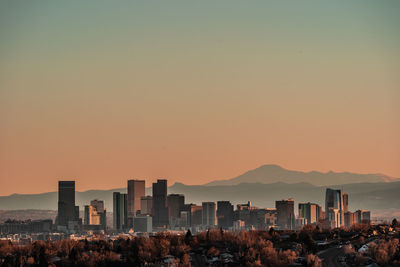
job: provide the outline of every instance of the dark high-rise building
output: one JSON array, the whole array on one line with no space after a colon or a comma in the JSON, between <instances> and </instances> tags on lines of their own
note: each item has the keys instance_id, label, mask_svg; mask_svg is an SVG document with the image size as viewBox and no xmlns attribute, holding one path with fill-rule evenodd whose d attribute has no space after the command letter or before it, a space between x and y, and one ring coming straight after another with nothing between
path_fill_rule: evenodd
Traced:
<instances>
[{"instance_id":1,"label":"dark high-rise building","mask_svg":"<svg viewBox=\"0 0 400 267\"><path fill-rule=\"evenodd\" d=\"M137 212L141 210L141 197L145 197L145 180L128 180L127 195L127 203L128 217L130 218L135 217Z\"/></svg>"},{"instance_id":2,"label":"dark high-rise building","mask_svg":"<svg viewBox=\"0 0 400 267\"><path fill-rule=\"evenodd\" d=\"M344 226L344 195L342 191L343 190L338 190L327 188L326 191L325 209L327 222L330 227L339 227ZM348 197L345 198L348 200Z\"/></svg>"},{"instance_id":3,"label":"dark high-rise building","mask_svg":"<svg viewBox=\"0 0 400 267\"><path fill-rule=\"evenodd\" d=\"M348 194L343 194L343 211L344 213L349 211L348 208L349 203Z\"/></svg>"},{"instance_id":4,"label":"dark high-rise building","mask_svg":"<svg viewBox=\"0 0 400 267\"><path fill-rule=\"evenodd\" d=\"M369 224L371 220L371 212L367 210L357 210L355 213L355 217L356 223Z\"/></svg>"},{"instance_id":5,"label":"dark high-rise building","mask_svg":"<svg viewBox=\"0 0 400 267\"><path fill-rule=\"evenodd\" d=\"M202 206L197 205L193 204L187 204L184 206L184 210L187 211L187 225L192 227L199 226L202 224Z\"/></svg>"},{"instance_id":6,"label":"dark high-rise building","mask_svg":"<svg viewBox=\"0 0 400 267\"><path fill-rule=\"evenodd\" d=\"M285 199L280 201L276 201L277 219L277 224L280 229L294 230L295 224L294 203L294 201L291 197L290 199Z\"/></svg>"},{"instance_id":7,"label":"dark high-rise building","mask_svg":"<svg viewBox=\"0 0 400 267\"><path fill-rule=\"evenodd\" d=\"M203 202L202 205L202 225L206 227L215 227L217 224L216 207L216 203L214 202Z\"/></svg>"},{"instance_id":8,"label":"dark high-rise building","mask_svg":"<svg viewBox=\"0 0 400 267\"><path fill-rule=\"evenodd\" d=\"M234 206L228 201L218 201L217 204L217 215L218 227L225 229L230 229L233 225Z\"/></svg>"},{"instance_id":9,"label":"dark high-rise building","mask_svg":"<svg viewBox=\"0 0 400 267\"><path fill-rule=\"evenodd\" d=\"M344 226L347 228L349 228L355 224L357 220L356 219L356 213L350 212L348 211L344 213Z\"/></svg>"},{"instance_id":10,"label":"dark high-rise building","mask_svg":"<svg viewBox=\"0 0 400 267\"><path fill-rule=\"evenodd\" d=\"M75 181L59 181L58 200L58 213L56 222L57 226L64 227L67 229L70 228L71 224L76 224L79 220L79 207L75 205Z\"/></svg>"},{"instance_id":11,"label":"dark high-rise building","mask_svg":"<svg viewBox=\"0 0 400 267\"><path fill-rule=\"evenodd\" d=\"M166 227L168 224L168 216L167 195L167 180L158 179L156 183L153 183L153 224L152 222L153 227Z\"/></svg>"},{"instance_id":12,"label":"dark high-rise building","mask_svg":"<svg viewBox=\"0 0 400 267\"><path fill-rule=\"evenodd\" d=\"M153 211L153 197L151 196L145 196L141 198L141 215L152 215Z\"/></svg>"},{"instance_id":13,"label":"dark high-rise building","mask_svg":"<svg viewBox=\"0 0 400 267\"><path fill-rule=\"evenodd\" d=\"M177 225L177 221L180 216L180 212L184 210L184 203L185 199L184 195L180 194L169 194L167 198L168 207L169 215L169 226L173 226Z\"/></svg>"},{"instance_id":14,"label":"dark high-rise building","mask_svg":"<svg viewBox=\"0 0 400 267\"><path fill-rule=\"evenodd\" d=\"M126 228L127 226L127 194L123 194L118 192L114 192L113 195L113 228L116 230L122 230Z\"/></svg>"}]
</instances>

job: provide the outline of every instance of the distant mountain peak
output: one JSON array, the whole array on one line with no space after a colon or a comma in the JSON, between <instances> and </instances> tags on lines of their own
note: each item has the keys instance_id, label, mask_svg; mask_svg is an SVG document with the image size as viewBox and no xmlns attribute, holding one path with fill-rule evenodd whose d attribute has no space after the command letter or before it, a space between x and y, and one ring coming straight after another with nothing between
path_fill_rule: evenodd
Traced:
<instances>
[{"instance_id":1,"label":"distant mountain peak","mask_svg":"<svg viewBox=\"0 0 400 267\"><path fill-rule=\"evenodd\" d=\"M217 180L206 184L207 186L224 185L236 185L242 183L256 183L269 184L278 182L282 182L292 184L306 182L318 186L327 186L331 184L369 183L399 181L399 178L393 178L383 174L362 174L346 172L335 172L331 170L325 173L313 170L313 171L308 172L289 170L275 164L264 164L257 168L248 171L234 178L226 180Z\"/></svg>"}]
</instances>

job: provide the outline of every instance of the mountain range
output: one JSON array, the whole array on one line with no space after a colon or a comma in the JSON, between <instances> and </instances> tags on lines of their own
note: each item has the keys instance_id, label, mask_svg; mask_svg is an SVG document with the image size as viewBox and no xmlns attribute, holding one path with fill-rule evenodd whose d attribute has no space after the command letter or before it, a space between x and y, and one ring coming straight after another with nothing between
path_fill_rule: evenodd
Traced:
<instances>
[{"instance_id":1,"label":"mountain range","mask_svg":"<svg viewBox=\"0 0 400 267\"><path fill-rule=\"evenodd\" d=\"M319 186L326 186L334 184L368 183L387 182L400 181L400 178L395 178L382 174L361 174L346 172L335 172L331 171L324 173L316 171L306 172L288 170L277 165L268 164L246 172L234 178L226 180L217 180L206 184L207 186L226 185L236 185L242 183L261 183L265 184L281 182L288 183L295 183L304 182Z\"/></svg>"},{"instance_id":2,"label":"mountain range","mask_svg":"<svg viewBox=\"0 0 400 267\"><path fill-rule=\"evenodd\" d=\"M185 185L181 183L176 183L168 188L168 193L177 193L185 195L186 203L193 203L200 204L204 201L230 200L233 204L244 203L250 201L257 207L275 207L275 200L293 197L296 203L308 201L318 203L323 206L325 195L325 188L329 187L342 189L349 194L349 205L351 210L368 209L377 214L400 215L400 199L397 194L400 190L400 180L383 175L371 174L338 173L330 172L326 173L314 172L307 173L287 170L275 165L264 165L257 169L249 171L233 179L216 181L203 185ZM0 210L11 210L34 209L57 210L57 191L39 194L16 194L0 197ZM109 190L90 190L82 192L76 192L76 203L82 208L95 198L104 200L108 211L112 211L112 192L121 192L126 193L126 188L117 188ZM151 188L146 188L146 194L151 195Z\"/></svg>"}]
</instances>

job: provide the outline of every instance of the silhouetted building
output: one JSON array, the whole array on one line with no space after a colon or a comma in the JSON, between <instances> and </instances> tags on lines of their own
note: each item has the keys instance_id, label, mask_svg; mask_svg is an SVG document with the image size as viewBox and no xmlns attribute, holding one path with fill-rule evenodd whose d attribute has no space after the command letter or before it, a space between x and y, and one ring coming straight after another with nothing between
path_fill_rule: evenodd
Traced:
<instances>
[{"instance_id":1,"label":"silhouetted building","mask_svg":"<svg viewBox=\"0 0 400 267\"><path fill-rule=\"evenodd\" d=\"M277 222L277 213L276 209L266 208L264 209L258 209L250 210L250 224L245 225L248 226L253 227L256 229L265 230L263 229L268 229L271 227L275 227Z\"/></svg>"},{"instance_id":2,"label":"silhouetted building","mask_svg":"<svg viewBox=\"0 0 400 267\"><path fill-rule=\"evenodd\" d=\"M143 196L145 197L141 197L141 215L151 215L153 212L153 197L151 196Z\"/></svg>"},{"instance_id":3,"label":"silhouetted building","mask_svg":"<svg viewBox=\"0 0 400 267\"><path fill-rule=\"evenodd\" d=\"M164 180L158 179L156 183L153 183L153 227L166 227L168 224L168 216L167 195L167 180Z\"/></svg>"},{"instance_id":4,"label":"silhouetted building","mask_svg":"<svg viewBox=\"0 0 400 267\"><path fill-rule=\"evenodd\" d=\"M317 220L318 222L322 220L325 220L325 213L320 205L317 205L317 214L318 220Z\"/></svg>"},{"instance_id":5,"label":"silhouetted building","mask_svg":"<svg viewBox=\"0 0 400 267\"><path fill-rule=\"evenodd\" d=\"M341 211L337 209L331 207L330 206L326 212L326 222L328 227L331 228L338 228L342 225L340 225L341 217Z\"/></svg>"},{"instance_id":6,"label":"silhouetted building","mask_svg":"<svg viewBox=\"0 0 400 267\"><path fill-rule=\"evenodd\" d=\"M233 225L234 206L228 201L218 201L217 204L217 216L218 226L219 228L228 229L232 227Z\"/></svg>"},{"instance_id":7,"label":"silhouetted building","mask_svg":"<svg viewBox=\"0 0 400 267\"><path fill-rule=\"evenodd\" d=\"M190 227L190 219L191 215L189 211L185 210L182 210L180 213L180 218L178 219L177 226L180 227L186 228Z\"/></svg>"},{"instance_id":8,"label":"silhouetted building","mask_svg":"<svg viewBox=\"0 0 400 267\"><path fill-rule=\"evenodd\" d=\"M52 231L53 229L53 221L50 219L46 219L44 220L30 220L24 221L12 220L8 220L3 223L0 224L0 234L19 234L24 233L28 234L33 233L48 233Z\"/></svg>"},{"instance_id":9,"label":"silhouetted building","mask_svg":"<svg viewBox=\"0 0 400 267\"><path fill-rule=\"evenodd\" d=\"M202 205L202 225L206 227L215 227L217 224L216 207L216 203L214 202L203 202Z\"/></svg>"},{"instance_id":10,"label":"silhouetted building","mask_svg":"<svg viewBox=\"0 0 400 267\"><path fill-rule=\"evenodd\" d=\"M339 227L344 226L344 195L342 191L343 190L338 190L327 188L326 191L325 209L327 222L330 226L334 225L335 227ZM335 219L335 222L332 222L333 219ZM347 201L348 203L348 197L346 197Z\"/></svg>"},{"instance_id":11,"label":"silhouetted building","mask_svg":"<svg viewBox=\"0 0 400 267\"><path fill-rule=\"evenodd\" d=\"M253 225L255 224L256 209L257 211L258 209L258 208L254 206L252 206L252 204L249 200L248 203L244 204L237 204L237 210L234 211L234 221L239 220L244 221L246 227L248 228Z\"/></svg>"},{"instance_id":12,"label":"silhouetted building","mask_svg":"<svg viewBox=\"0 0 400 267\"><path fill-rule=\"evenodd\" d=\"M285 199L280 201L276 201L277 219L277 224L280 229L294 230L295 222L294 206L294 202L293 198L289 198L291 199Z\"/></svg>"},{"instance_id":13,"label":"silhouetted building","mask_svg":"<svg viewBox=\"0 0 400 267\"><path fill-rule=\"evenodd\" d=\"M348 209L349 203L348 194L343 194L343 211L344 213L349 211Z\"/></svg>"},{"instance_id":14,"label":"silhouetted building","mask_svg":"<svg viewBox=\"0 0 400 267\"><path fill-rule=\"evenodd\" d=\"M321 208L318 204L307 202L309 203L299 203L298 208L299 206L299 218L303 218L307 221L304 222L304 224L311 224L316 223L319 221Z\"/></svg>"},{"instance_id":15,"label":"silhouetted building","mask_svg":"<svg viewBox=\"0 0 400 267\"><path fill-rule=\"evenodd\" d=\"M356 223L369 224L371 220L371 215L370 211L366 210L357 210L355 213L355 215Z\"/></svg>"},{"instance_id":16,"label":"silhouetted building","mask_svg":"<svg viewBox=\"0 0 400 267\"><path fill-rule=\"evenodd\" d=\"M185 197L181 194L169 194L167 198L169 217L169 223L170 227L174 227L179 225L178 221L180 217L180 212L185 209L184 208Z\"/></svg>"},{"instance_id":17,"label":"silhouetted building","mask_svg":"<svg viewBox=\"0 0 400 267\"><path fill-rule=\"evenodd\" d=\"M148 215L137 215L133 220L134 232L143 232L141 233L148 232L152 232L152 217Z\"/></svg>"},{"instance_id":18,"label":"silhouetted building","mask_svg":"<svg viewBox=\"0 0 400 267\"><path fill-rule=\"evenodd\" d=\"M59 181L58 202L58 213L56 221L57 226L59 230L78 230L76 229L81 223L79 216L79 207L75 205L75 181Z\"/></svg>"},{"instance_id":19,"label":"silhouetted building","mask_svg":"<svg viewBox=\"0 0 400 267\"><path fill-rule=\"evenodd\" d=\"M197 205L193 204L185 204L184 209L184 211L187 211L187 225L193 227L200 226L202 223L202 206Z\"/></svg>"},{"instance_id":20,"label":"silhouetted building","mask_svg":"<svg viewBox=\"0 0 400 267\"><path fill-rule=\"evenodd\" d=\"M90 227L85 227L86 230L106 230L106 210L104 207L104 201L96 200L92 200L90 205L86 205L85 207L84 214L84 225L88 226ZM92 227L89 226L94 226Z\"/></svg>"},{"instance_id":21,"label":"silhouetted building","mask_svg":"<svg viewBox=\"0 0 400 267\"><path fill-rule=\"evenodd\" d=\"M127 194L120 193L118 192L114 192L113 195L113 229L121 231L127 228Z\"/></svg>"},{"instance_id":22,"label":"silhouetted building","mask_svg":"<svg viewBox=\"0 0 400 267\"><path fill-rule=\"evenodd\" d=\"M136 213L141 210L141 197L145 196L145 180L128 180L127 197L127 202L128 218L132 218L132 217L136 216Z\"/></svg>"},{"instance_id":23,"label":"silhouetted building","mask_svg":"<svg viewBox=\"0 0 400 267\"><path fill-rule=\"evenodd\" d=\"M356 214L352 212L348 211L344 213L344 225L346 228L350 228L352 226L356 223Z\"/></svg>"}]
</instances>

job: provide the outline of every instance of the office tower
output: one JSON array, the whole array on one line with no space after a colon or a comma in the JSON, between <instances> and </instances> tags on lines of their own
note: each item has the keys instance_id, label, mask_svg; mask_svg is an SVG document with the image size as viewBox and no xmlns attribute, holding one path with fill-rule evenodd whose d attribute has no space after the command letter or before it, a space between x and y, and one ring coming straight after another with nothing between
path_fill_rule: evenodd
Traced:
<instances>
[{"instance_id":1,"label":"office tower","mask_svg":"<svg viewBox=\"0 0 400 267\"><path fill-rule=\"evenodd\" d=\"M266 228L275 227L275 226L277 223L277 210L275 209L265 209L265 226Z\"/></svg>"},{"instance_id":2,"label":"office tower","mask_svg":"<svg viewBox=\"0 0 400 267\"><path fill-rule=\"evenodd\" d=\"M218 227L225 229L230 229L233 225L233 218L234 208L232 204L228 201L218 201L217 204L217 215Z\"/></svg>"},{"instance_id":3,"label":"office tower","mask_svg":"<svg viewBox=\"0 0 400 267\"><path fill-rule=\"evenodd\" d=\"M104 201L96 200L92 200L90 204L85 206L84 215L84 224L86 225L95 226L99 226L99 228L106 230L106 211L104 208ZM88 228L86 229L90 229L92 228Z\"/></svg>"},{"instance_id":4,"label":"office tower","mask_svg":"<svg viewBox=\"0 0 400 267\"><path fill-rule=\"evenodd\" d=\"M66 230L67 229L75 228L79 221L79 207L75 205L75 181L59 181L58 202L58 213L56 222L58 226Z\"/></svg>"},{"instance_id":5,"label":"office tower","mask_svg":"<svg viewBox=\"0 0 400 267\"><path fill-rule=\"evenodd\" d=\"M299 209L299 218L303 218L307 221L303 222L306 224L310 224L317 223L319 220L319 215L321 208L318 204L307 202L309 203L299 203L298 207Z\"/></svg>"},{"instance_id":6,"label":"office tower","mask_svg":"<svg viewBox=\"0 0 400 267\"><path fill-rule=\"evenodd\" d=\"M317 222L320 222L318 221L323 220L325 219L325 215L324 211L323 211L321 206L319 205L317 205L317 219L318 217Z\"/></svg>"},{"instance_id":7,"label":"office tower","mask_svg":"<svg viewBox=\"0 0 400 267\"><path fill-rule=\"evenodd\" d=\"M341 218L341 214L340 210L331 207L330 206L326 212L326 222L328 227L331 228L338 228L342 225L340 225Z\"/></svg>"},{"instance_id":8,"label":"office tower","mask_svg":"<svg viewBox=\"0 0 400 267\"><path fill-rule=\"evenodd\" d=\"M357 210L355 213L355 215L356 223L369 224L371 220L371 215L370 211L366 210Z\"/></svg>"},{"instance_id":9,"label":"office tower","mask_svg":"<svg viewBox=\"0 0 400 267\"><path fill-rule=\"evenodd\" d=\"M335 225L335 227L345 226L344 225L344 198L342 190L338 190L327 188L326 191L325 209L326 213L326 218L328 222L329 225ZM330 209L335 210L337 210L338 214L338 216L336 216L332 217L332 210L331 212L331 216L329 216L328 212ZM330 218L335 218L339 221L333 222L329 222Z\"/></svg>"},{"instance_id":10,"label":"office tower","mask_svg":"<svg viewBox=\"0 0 400 267\"><path fill-rule=\"evenodd\" d=\"M114 192L113 195L113 228L116 230L124 230L127 226L127 194L123 194L118 192Z\"/></svg>"},{"instance_id":11,"label":"office tower","mask_svg":"<svg viewBox=\"0 0 400 267\"><path fill-rule=\"evenodd\" d=\"M259 209L258 208L254 206L252 206L252 204L249 200L248 203L244 204L237 204L237 209L238 210L234 211L234 220L240 220L245 222L246 227L249 226L253 225L254 221L254 217L256 213L255 210Z\"/></svg>"},{"instance_id":12,"label":"office tower","mask_svg":"<svg viewBox=\"0 0 400 267\"><path fill-rule=\"evenodd\" d=\"M169 194L167 198L168 207L169 219L169 225L173 227L178 225L177 224L178 220L180 217L180 213L184 208L184 199L185 201L184 195L180 194Z\"/></svg>"},{"instance_id":13,"label":"office tower","mask_svg":"<svg viewBox=\"0 0 400 267\"><path fill-rule=\"evenodd\" d=\"M253 209L249 210L249 217L246 222L245 220L246 229L247 228L251 229L252 228L263 230L268 229L276 225L277 215L276 209L267 208L261 209L256 208L258 209ZM240 219L238 219L242 221L244 220Z\"/></svg>"},{"instance_id":14,"label":"office tower","mask_svg":"<svg viewBox=\"0 0 400 267\"><path fill-rule=\"evenodd\" d=\"M134 232L138 232L145 233L152 232L152 217L149 215L139 215L134 218L133 217Z\"/></svg>"},{"instance_id":15,"label":"office tower","mask_svg":"<svg viewBox=\"0 0 400 267\"><path fill-rule=\"evenodd\" d=\"M186 210L182 210L180 213L180 217L177 224L179 227L183 227L185 228L190 227L190 212Z\"/></svg>"},{"instance_id":16,"label":"office tower","mask_svg":"<svg viewBox=\"0 0 400 267\"><path fill-rule=\"evenodd\" d=\"M164 180L158 179L156 183L153 183L153 227L166 227L168 224L168 216L167 195L167 180Z\"/></svg>"},{"instance_id":17,"label":"office tower","mask_svg":"<svg viewBox=\"0 0 400 267\"><path fill-rule=\"evenodd\" d=\"M277 219L277 224L280 229L293 230L294 228L295 219L294 208L294 200L295 199L291 198L289 199L285 199L280 201L276 201Z\"/></svg>"},{"instance_id":18,"label":"office tower","mask_svg":"<svg viewBox=\"0 0 400 267\"><path fill-rule=\"evenodd\" d=\"M214 227L217 225L216 208L216 203L214 202L203 202L202 205L202 225L206 227Z\"/></svg>"},{"instance_id":19,"label":"office tower","mask_svg":"<svg viewBox=\"0 0 400 267\"><path fill-rule=\"evenodd\" d=\"M145 196L145 181L143 180L128 180L127 185L127 202L128 218L132 218L132 217L136 216L136 213L141 210L141 197Z\"/></svg>"},{"instance_id":20,"label":"office tower","mask_svg":"<svg viewBox=\"0 0 400 267\"><path fill-rule=\"evenodd\" d=\"M348 212L348 203L349 205L348 198L348 194L343 194L343 212L345 212L343 213Z\"/></svg>"},{"instance_id":21,"label":"office tower","mask_svg":"<svg viewBox=\"0 0 400 267\"><path fill-rule=\"evenodd\" d=\"M141 197L141 215L152 215L153 211L153 197L151 196L143 196L145 197Z\"/></svg>"},{"instance_id":22,"label":"office tower","mask_svg":"<svg viewBox=\"0 0 400 267\"><path fill-rule=\"evenodd\" d=\"M356 223L356 213L350 212L348 211L344 213L344 225L346 228L350 228L352 226Z\"/></svg>"},{"instance_id":23,"label":"office tower","mask_svg":"<svg viewBox=\"0 0 400 267\"><path fill-rule=\"evenodd\" d=\"M197 205L193 204L187 204L184 206L184 210L187 211L187 217L188 215L187 221L187 225L193 227L200 226L202 223L202 206Z\"/></svg>"}]
</instances>

